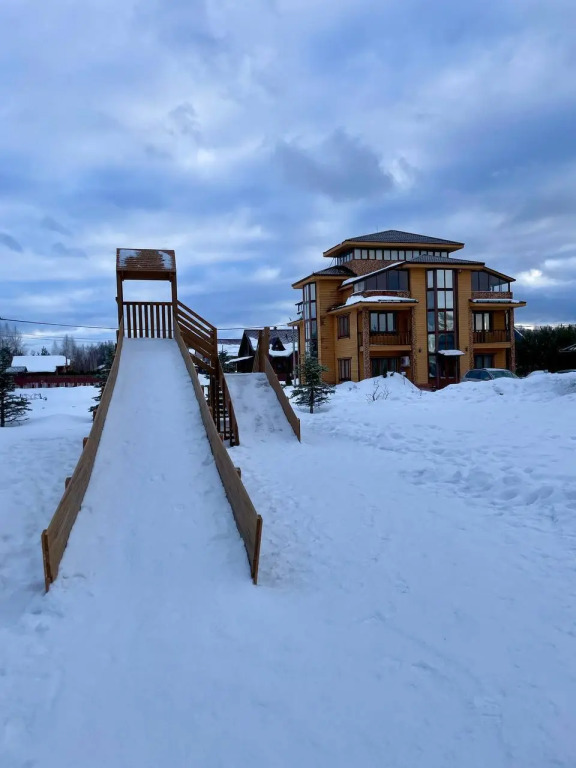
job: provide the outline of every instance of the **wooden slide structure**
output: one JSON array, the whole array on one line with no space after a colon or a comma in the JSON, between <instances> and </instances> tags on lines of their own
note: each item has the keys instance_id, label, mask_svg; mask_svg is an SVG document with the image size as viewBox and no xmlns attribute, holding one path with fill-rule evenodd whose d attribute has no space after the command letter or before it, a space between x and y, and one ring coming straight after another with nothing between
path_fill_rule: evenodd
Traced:
<instances>
[{"instance_id":1,"label":"wooden slide structure","mask_svg":"<svg viewBox=\"0 0 576 768\"><path fill-rule=\"evenodd\" d=\"M67 481L63 496L50 523L41 536L46 591L55 580L70 534L82 505L89 484L121 364L124 338L153 339L173 339L178 346L190 377L205 431L217 469L239 532L245 544L253 582L257 583L262 524L262 517L257 513L225 446L226 441L231 446L239 444L238 427L226 382L217 354L217 329L178 300L175 255L172 250L117 249L117 296L119 328L115 358L90 432L73 475ZM171 283L172 300L168 302L136 302L123 300L123 284L124 280L165 280ZM195 366L208 372L210 378L209 403L205 399Z\"/></svg>"}]
</instances>

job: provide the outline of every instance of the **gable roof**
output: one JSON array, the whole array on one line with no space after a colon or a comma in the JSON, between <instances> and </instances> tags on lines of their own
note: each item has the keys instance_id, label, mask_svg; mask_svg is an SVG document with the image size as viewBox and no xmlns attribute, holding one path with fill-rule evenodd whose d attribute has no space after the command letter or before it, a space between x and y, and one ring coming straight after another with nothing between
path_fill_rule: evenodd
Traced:
<instances>
[{"instance_id":1,"label":"gable roof","mask_svg":"<svg viewBox=\"0 0 576 768\"><path fill-rule=\"evenodd\" d=\"M66 357L62 355L26 355L22 356L13 356L11 367L16 368L26 368L28 373L55 373L58 367L63 367L67 365Z\"/></svg>"},{"instance_id":2,"label":"gable roof","mask_svg":"<svg viewBox=\"0 0 576 768\"><path fill-rule=\"evenodd\" d=\"M283 346L290 345L291 347L293 340L297 347L298 339L298 333L297 329L280 329L270 328L270 344L272 344L275 339L279 339ZM244 333L252 340L258 341L258 334L260 329L246 329Z\"/></svg>"},{"instance_id":3,"label":"gable roof","mask_svg":"<svg viewBox=\"0 0 576 768\"><path fill-rule=\"evenodd\" d=\"M396 230L387 230L379 232L350 238L344 241L388 243L409 244L415 243L430 244L457 245L462 246L463 243L412 233Z\"/></svg>"}]
</instances>

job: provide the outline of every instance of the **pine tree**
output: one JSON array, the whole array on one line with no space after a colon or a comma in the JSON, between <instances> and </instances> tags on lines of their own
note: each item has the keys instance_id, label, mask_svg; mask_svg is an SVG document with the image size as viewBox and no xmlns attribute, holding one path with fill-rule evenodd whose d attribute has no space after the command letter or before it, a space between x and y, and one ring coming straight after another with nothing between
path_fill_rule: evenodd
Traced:
<instances>
[{"instance_id":1,"label":"pine tree","mask_svg":"<svg viewBox=\"0 0 576 768\"><path fill-rule=\"evenodd\" d=\"M101 400L104 389L113 363L115 351L113 345L108 345L104 350L104 360L100 369L96 377L98 381L96 385L99 390L98 394L93 399L97 404L90 407L89 411L94 412L96 411Z\"/></svg>"},{"instance_id":2,"label":"pine tree","mask_svg":"<svg viewBox=\"0 0 576 768\"><path fill-rule=\"evenodd\" d=\"M27 399L14 393L16 387L13 375L7 372L12 360L12 354L9 348L5 347L0 349L0 428L23 419L26 413L30 408Z\"/></svg>"},{"instance_id":3,"label":"pine tree","mask_svg":"<svg viewBox=\"0 0 576 768\"><path fill-rule=\"evenodd\" d=\"M299 378L301 383L293 389L292 399L299 405L304 405L309 406L310 413L314 413L314 407L328 401L334 391L334 387L325 383L322 378L322 373L328 370L326 367L320 364L316 357L306 356L303 363L299 367Z\"/></svg>"},{"instance_id":4,"label":"pine tree","mask_svg":"<svg viewBox=\"0 0 576 768\"><path fill-rule=\"evenodd\" d=\"M233 365L229 361L231 358L227 351L222 347L220 351L218 352L218 356L223 372L228 373L234 371Z\"/></svg>"}]
</instances>

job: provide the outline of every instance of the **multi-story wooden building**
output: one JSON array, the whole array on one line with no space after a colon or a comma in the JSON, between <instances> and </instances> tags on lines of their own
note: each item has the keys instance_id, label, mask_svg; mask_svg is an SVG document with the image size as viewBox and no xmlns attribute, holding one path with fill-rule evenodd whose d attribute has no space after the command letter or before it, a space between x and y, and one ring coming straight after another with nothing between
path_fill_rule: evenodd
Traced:
<instances>
[{"instance_id":1,"label":"multi-story wooden building","mask_svg":"<svg viewBox=\"0 0 576 768\"><path fill-rule=\"evenodd\" d=\"M458 381L467 370L482 367L515 368L514 309L525 306L525 302L514 299L510 288L514 279L486 266L483 262L460 258L455 252L463 248L463 243L393 230L348 239L322 254L332 262L329 266L294 283L293 287L303 292L298 306L299 349L316 356L329 369L325 376L327 382L357 381L390 371L401 372L420 387L439 387Z\"/></svg>"}]
</instances>

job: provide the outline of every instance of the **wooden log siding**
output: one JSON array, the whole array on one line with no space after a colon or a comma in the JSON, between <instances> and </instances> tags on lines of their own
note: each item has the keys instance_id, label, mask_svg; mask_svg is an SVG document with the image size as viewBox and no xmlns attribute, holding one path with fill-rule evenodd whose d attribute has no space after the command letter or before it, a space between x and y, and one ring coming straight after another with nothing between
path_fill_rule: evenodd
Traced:
<instances>
[{"instance_id":1,"label":"wooden log siding","mask_svg":"<svg viewBox=\"0 0 576 768\"><path fill-rule=\"evenodd\" d=\"M125 335L130 338L172 338L172 332L171 328L172 302L123 302L123 312Z\"/></svg>"},{"instance_id":2,"label":"wooden log siding","mask_svg":"<svg viewBox=\"0 0 576 768\"><path fill-rule=\"evenodd\" d=\"M266 356L265 363L265 372L269 382L276 395L286 417L298 440L301 441L300 421L296 415L283 389L277 376L272 367L268 358Z\"/></svg>"},{"instance_id":3,"label":"wooden log siding","mask_svg":"<svg viewBox=\"0 0 576 768\"><path fill-rule=\"evenodd\" d=\"M88 439L78 462L50 524L41 534L41 539L46 591L48 591L51 583L56 579L61 561L72 529L81 507L90 480L105 421L117 378L124 334L123 323L121 322L115 356L92 426Z\"/></svg>"},{"instance_id":4,"label":"wooden log siding","mask_svg":"<svg viewBox=\"0 0 576 768\"><path fill-rule=\"evenodd\" d=\"M248 557L253 583L257 583L261 537L262 533L262 518L256 511L228 453L222 442L211 415L208 405L205 400L195 367L178 326L175 325L175 337L180 349L191 379L194 390L200 409L201 416L219 474L239 532L244 542Z\"/></svg>"},{"instance_id":5,"label":"wooden log siding","mask_svg":"<svg viewBox=\"0 0 576 768\"><path fill-rule=\"evenodd\" d=\"M240 443L238 426L234 410L233 404L222 367L219 359L216 357L216 363L218 386L222 394L224 407L222 416L223 420L223 430L224 440L229 439L231 447L238 446Z\"/></svg>"}]
</instances>

